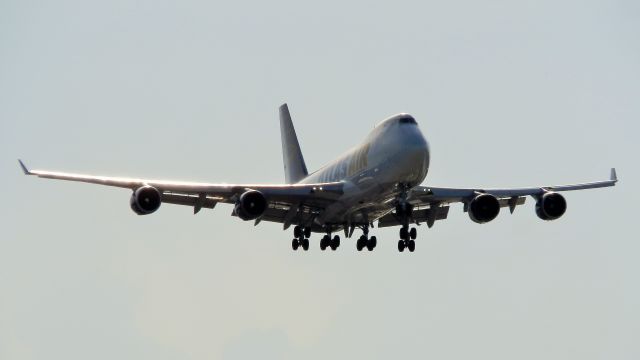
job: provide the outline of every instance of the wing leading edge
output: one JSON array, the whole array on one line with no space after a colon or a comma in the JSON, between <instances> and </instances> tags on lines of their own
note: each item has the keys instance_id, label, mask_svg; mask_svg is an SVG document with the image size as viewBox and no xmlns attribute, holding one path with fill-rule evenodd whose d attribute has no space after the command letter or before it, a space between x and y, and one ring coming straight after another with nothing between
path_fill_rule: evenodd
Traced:
<instances>
[{"instance_id":1,"label":"wing leading edge","mask_svg":"<svg viewBox=\"0 0 640 360\"><path fill-rule=\"evenodd\" d=\"M260 191L271 205L276 203L288 206L301 205L316 207L324 207L327 203L343 194L343 184L339 182L311 184L219 184L171 181L118 177L102 176L38 170L31 170L19 159L20 165L25 175L32 175L42 178L80 182L123 188L134 190L144 186L150 186L156 188L162 195L163 202L181 205L193 206L196 213L202 208L213 208L217 202L235 203L241 194L250 190Z\"/></svg>"},{"instance_id":2,"label":"wing leading edge","mask_svg":"<svg viewBox=\"0 0 640 360\"><path fill-rule=\"evenodd\" d=\"M612 168L610 172L610 178L607 180L585 183L521 188L501 189L481 188L456 188L430 187L418 186L412 190L409 199L414 202L431 204L436 203L445 203L462 202L483 193L490 194L502 200L517 198L528 196L537 197L549 192L558 192L580 190L615 186L618 180L615 168ZM512 205L501 201L501 205L513 207L518 204Z\"/></svg>"}]
</instances>

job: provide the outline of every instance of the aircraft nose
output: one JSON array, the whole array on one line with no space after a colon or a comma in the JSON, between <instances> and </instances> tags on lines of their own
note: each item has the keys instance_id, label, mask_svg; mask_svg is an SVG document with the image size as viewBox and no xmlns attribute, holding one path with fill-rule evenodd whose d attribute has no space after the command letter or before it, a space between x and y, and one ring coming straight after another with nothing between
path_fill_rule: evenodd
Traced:
<instances>
[{"instance_id":1,"label":"aircraft nose","mask_svg":"<svg viewBox=\"0 0 640 360\"><path fill-rule=\"evenodd\" d=\"M406 145L406 149L405 153L407 160L411 165L411 173L419 183L426 177L428 170L430 160L429 147L428 143L422 134L418 132Z\"/></svg>"},{"instance_id":2,"label":"aircraft nose","mask_svg":"<svg viewBox=\"0 0 640 360\"><path fill-rule=\"evenodd\" d=\"M404 146L411 151L416 153L416 155L428 155L428 150L429 146L425 138L421 132L417 128L405 137L404 135Z\"/></svg>"},{"instance_id":3,"label":"aircraft nose","mask_svg":"<svg viewBox=\"0 0 640 360\"><path fill-rule=\"evenodd\" d=\"M429 157L429 150L427 142L423 140L423 142L413 145L409 147L409 156L412 157L417 164L422 163L426 164L428 167Z\"/></svg>"}]
</instances>

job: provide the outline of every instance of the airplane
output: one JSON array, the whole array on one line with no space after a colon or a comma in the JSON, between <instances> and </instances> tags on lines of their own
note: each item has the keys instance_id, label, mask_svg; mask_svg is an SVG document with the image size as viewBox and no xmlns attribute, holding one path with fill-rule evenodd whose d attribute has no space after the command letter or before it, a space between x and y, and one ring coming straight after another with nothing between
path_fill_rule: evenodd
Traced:
<instances>
[{"instance_id":1,"label":"airplane","mask_svg":"<svg viewBox=\"0 0 640 360\"><path fill-rule=\"evenodd\" d=\"M426 224L430 229L436 221L447 219L450 204L461 203L473 222L481 224L490 222L498 216L501 208L508 207L511 213L530 196L536 201L535 212L540 219L549 221L559 219L566 212L567 202L560 192L614 186L618 180L615 168L611 169L609 180L568 185L502 189L474 188L449 188L421 186L427 175L430 159L429 145L413 116L405 113L394 115L377 124L361 143L313 173L308 172L286 102L279 109L281 137L285 179L285 184L219 184L98 176L28 169L20 159L19 164L25 174L46 178L81 182L132 189L129 206L137 215L147 215L156 212L162 203L192 206L195 215L203 208L212 209L219 203L232 204L232 215L246 221L253 220L256 226L263 221L282 223L284 231L293 225L292 250L309 250L311 232L324 234L319 243L321 250L336 250L341 244L339 232L343 230L345 238L351 238L357 228L363 232L356 242L356 249L372 251L377 247L377 237L368 235L376 222L378 228L399 226L398 251L414 252L417 229L413 225Z\"/></svg>"}]
</instances>

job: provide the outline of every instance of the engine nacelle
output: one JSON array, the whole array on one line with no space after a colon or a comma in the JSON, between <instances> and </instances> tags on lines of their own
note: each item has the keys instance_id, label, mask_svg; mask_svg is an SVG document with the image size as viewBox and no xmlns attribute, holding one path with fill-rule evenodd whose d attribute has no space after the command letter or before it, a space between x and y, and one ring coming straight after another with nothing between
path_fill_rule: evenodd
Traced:
<instances>
[{"instance_id":1,"label":"engine nacelle","mask_svg":"<svg viewBox=\"0 0 640 360\"><path fill-rule=\"evenodd\" d=\"M540 197L536 203L536 213L539 218L543 220L554 220L559 218L566 212L567 204L565 198L561 194L554 192L547 192Z\"/></svg>"},{"instance_id":2,"label":"engine nacelle","mask_svg":"<svg viewBox=\"0 0 640 360\"><path fill-rule=\"evenodd\" d=\"M471 220L475 222L480 224L489 222L495 219L499 213L500 209L500 204L498 200L495 196L488 194L480 194L473 199L469 202L468 207L468 213Z\"/></svg>"},{"instance_id":3,"label":"engine nacelle","mask_svg":"<svg viewBox=\"0 0 640 360\"><path fill-rule=\"evenodd\" d=\"M136 214L141 215L145 215L150 214L154 212L160 207L161 203L161 193L155 188L151 186L144 186L136 189L133 193L130 199L130 204L131 208Z\"/></svg>"},{"instance_id":4,"label":"engine nacelle","mask_svg":"<svg viewBox=\"0 0 640 360\"><path fill-rule=\"evenodd\" d=\"M236 204L234 210L234 214L243 220L252 220L257 218L263 214L267 208L267 201L265 197L261 192L253 190L249 190L244 193L240 196L239 200Z\"/></svg>"}]
</instances>

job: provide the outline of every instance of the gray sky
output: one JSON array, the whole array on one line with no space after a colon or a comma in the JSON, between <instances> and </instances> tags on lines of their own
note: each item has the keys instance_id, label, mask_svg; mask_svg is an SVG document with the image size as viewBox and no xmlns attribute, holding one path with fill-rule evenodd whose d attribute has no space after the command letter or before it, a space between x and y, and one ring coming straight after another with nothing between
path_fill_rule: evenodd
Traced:
<instances>
[{"instance_id":1,"label":"gray sky","mask_svg":"<svg viewBox=\"0 0 640 360\"><path fill-rule=\"evenodd\" d=\"M300 359L354 358L515 359L637 359L640 355L640 286L638 282L640 245L636 227L640 104L640 4L636 1L473 1L368 3L276 1L260 2L156 1L0 1L0 132L2 205L0 209L0 359ZM457 206L431 230L421 226L415 254L397 253L397 229L375 231L380 243L374 253L358 253L350 239L335 253L319 252L317 234L308 253L290 251L291 234L276 224L253 225L229 216L232 208L223 205L193 216L191 208L166 205L151 216L136 216L129 208L129 191L23 177L15 160L21 156L31 167L102 174L220 182L283 182L277 107L288 101L309 168L315 169L361 140L377 121L398 112L413 113L431 144L433 162L426 183L443 186L525 186L605 179L611 166L617 166L621 182L617 188L566 194L570 209L560 221L543 222L535 216L531 199L512 216L505 211L492 224L476 225Z\"/></svg>"}]
</instances>

